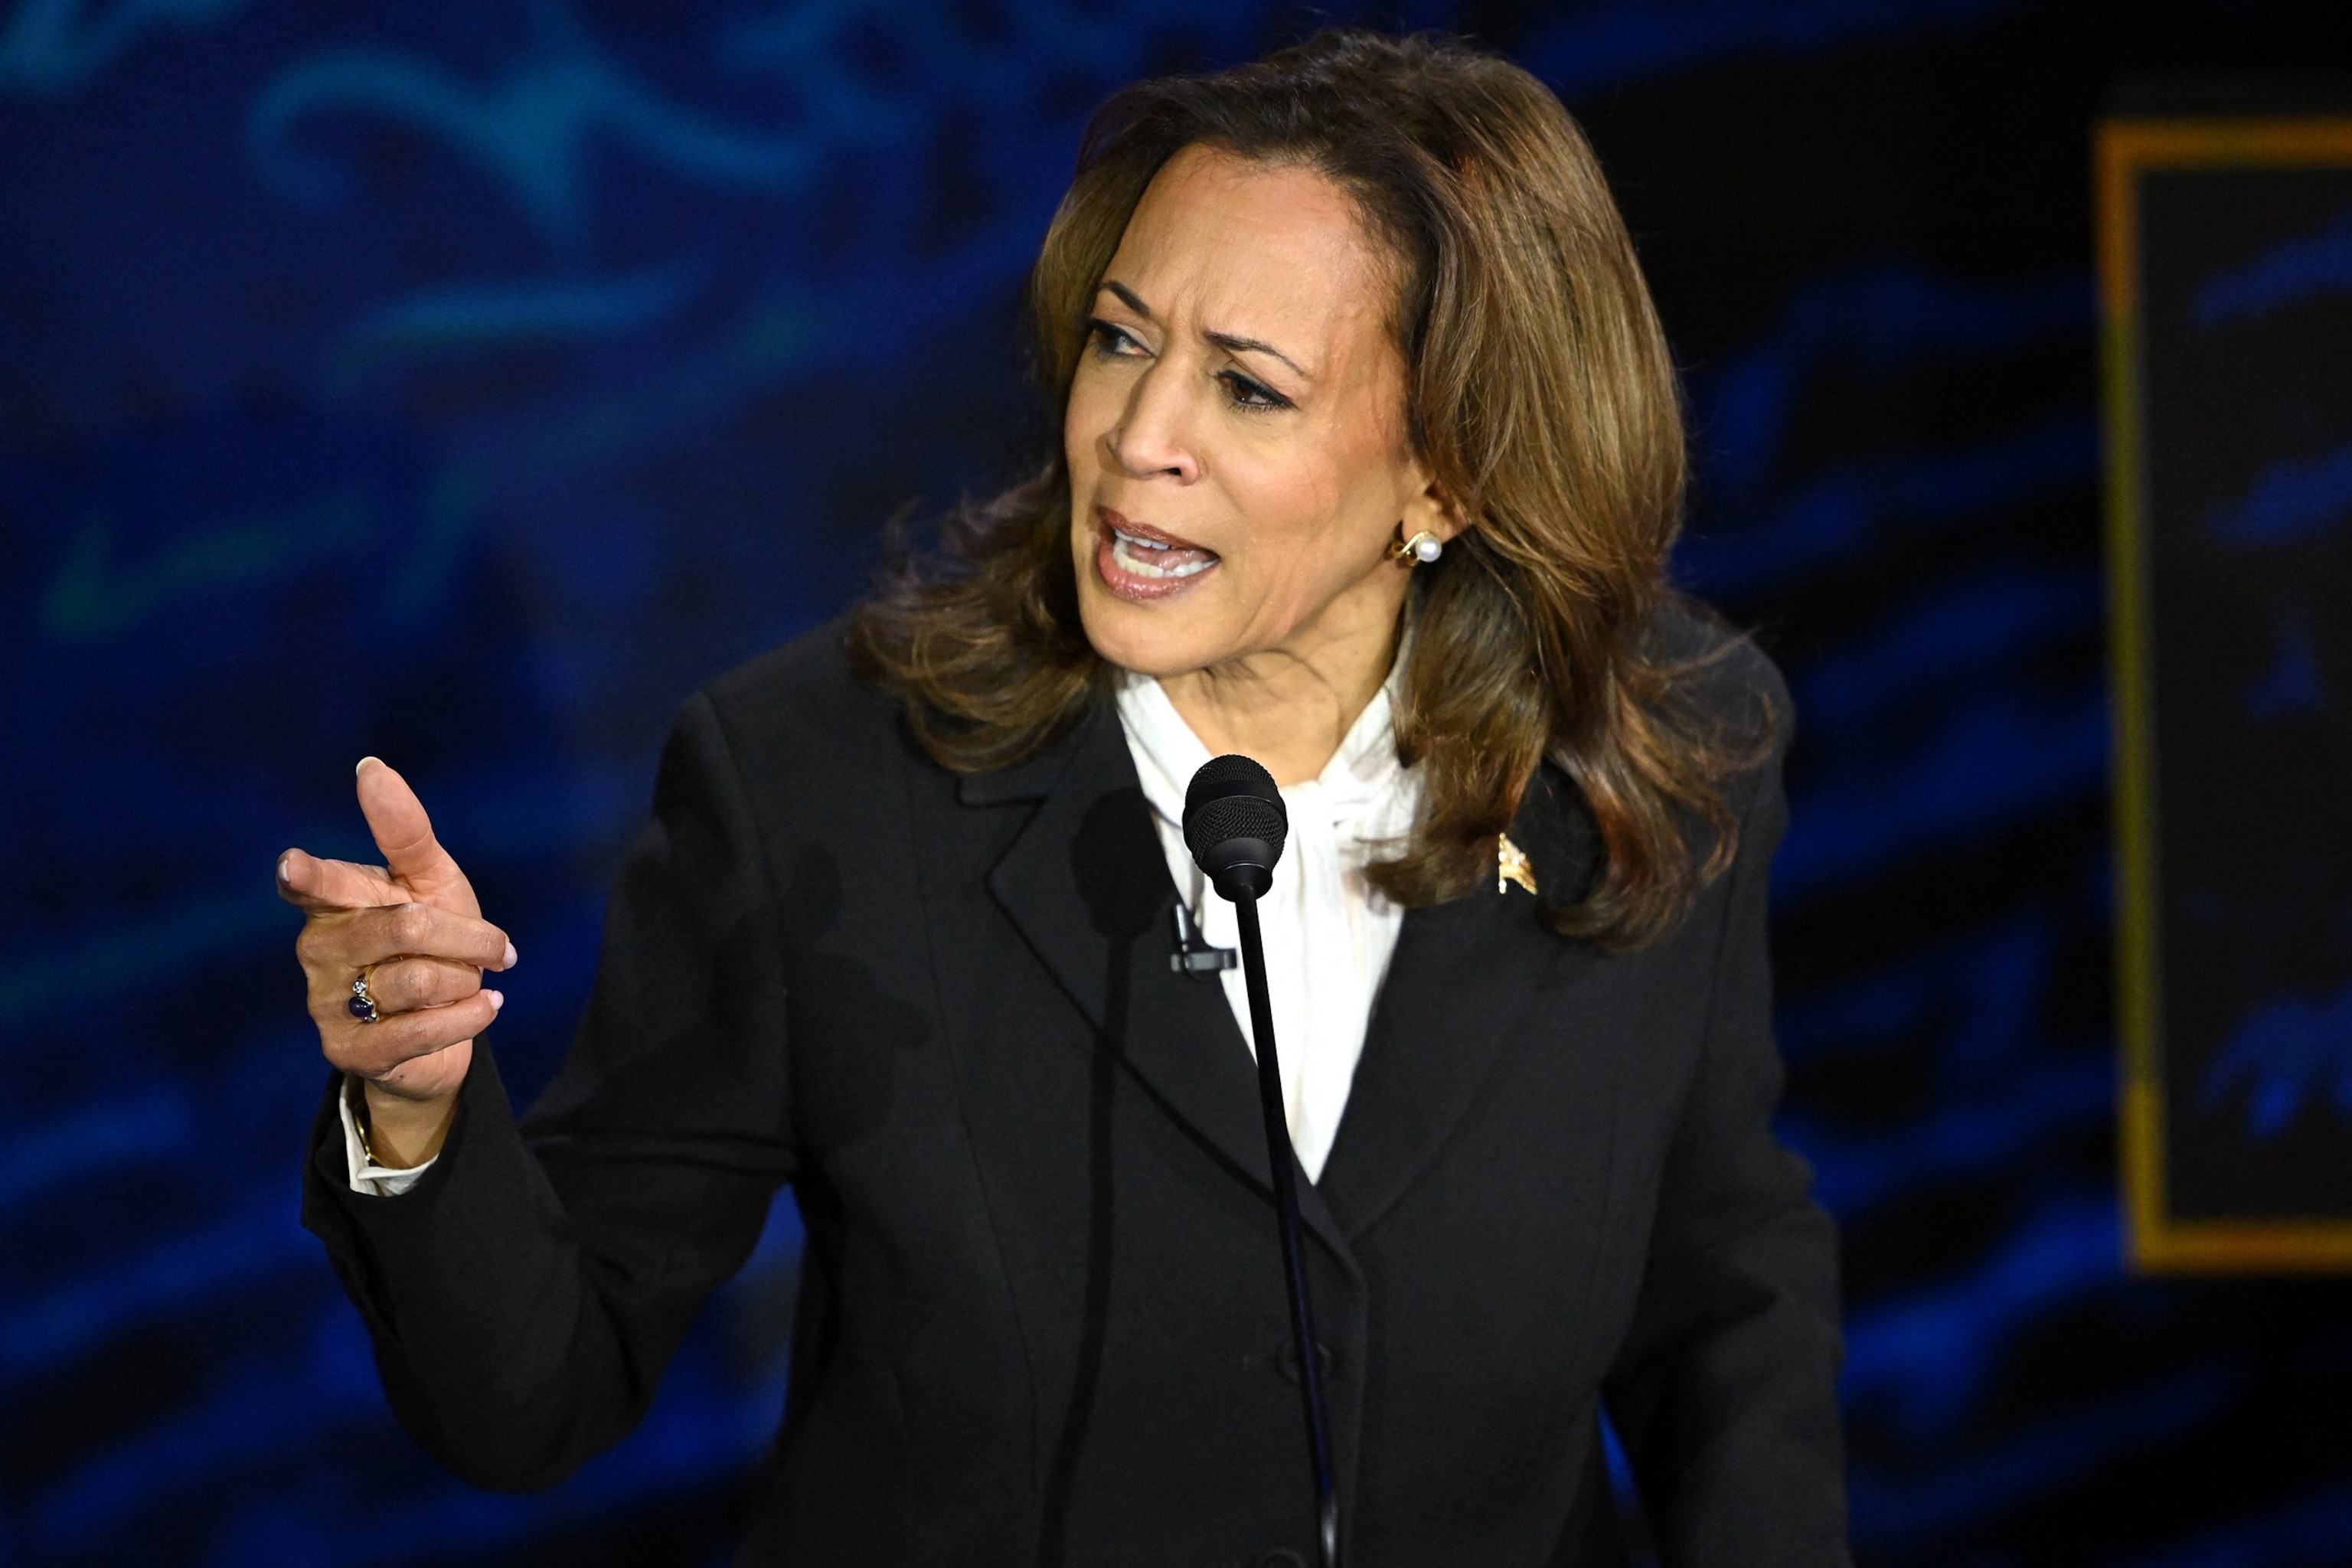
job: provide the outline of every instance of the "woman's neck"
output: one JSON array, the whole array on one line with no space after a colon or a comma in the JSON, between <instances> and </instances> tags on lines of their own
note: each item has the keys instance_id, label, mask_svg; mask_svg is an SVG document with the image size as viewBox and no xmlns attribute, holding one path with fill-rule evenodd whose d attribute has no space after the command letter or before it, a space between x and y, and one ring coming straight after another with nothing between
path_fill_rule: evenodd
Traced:
<instances>
[{"instance_id":1,"label":"woman's neck","mask_svg":"<svg viewBox=\"0 0 2352 1568\"><path fill-rule=\"evenodd\" d=\"M1160 679L1160 683L1181 717L1213 754L1240 752L1255 758L1284 786L1317 779L1388 677L1397 645L1394 616L1334 636L1294 641L1304 644L1253 654L1216 666Z\"/></svg>"}]
</instances>

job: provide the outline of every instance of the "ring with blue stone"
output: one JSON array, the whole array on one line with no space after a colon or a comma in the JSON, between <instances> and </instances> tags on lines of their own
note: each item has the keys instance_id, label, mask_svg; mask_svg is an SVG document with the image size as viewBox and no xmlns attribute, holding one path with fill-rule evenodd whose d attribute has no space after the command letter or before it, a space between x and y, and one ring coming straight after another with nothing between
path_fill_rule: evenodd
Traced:
<instances>
[{"instance_id":1,"label":"ring with blue stone","mask_svg":"<svg viewBox=\"0 0 2352 1568\"><path fill-rule=\"evenodd\" d=\"M352 1016L360 1023L365 1025L379 1021L375 1004L369 994L369 979L363 973L352 983L352 994L347 1005Z\"/></svg>"}]
</instances>

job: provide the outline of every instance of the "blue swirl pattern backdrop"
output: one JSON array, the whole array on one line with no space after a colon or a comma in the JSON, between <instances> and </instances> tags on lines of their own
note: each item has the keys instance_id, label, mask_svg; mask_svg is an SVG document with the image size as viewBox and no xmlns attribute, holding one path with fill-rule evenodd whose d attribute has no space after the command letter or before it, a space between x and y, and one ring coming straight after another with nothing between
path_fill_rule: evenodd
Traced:
<instances>
[{"instance_id":1,"label":"blue swirl pattern backdrop","mask_svg":"<svg viewBox=\"0 0 2352 1568\"><path fill-rule=\"evenodd\" d=\"M1092 104L1137 74L1240 60L1301 29L1298 12L1199 0L733 0L721 4L262 5L252 0L14 0L0 27L0 1562L269 1564L724 1562L736 1498L776 1419L798 1237L789 1210L696 1328L641 1430L551 1493L492 1497L439 1474L385 1412L360 1325L295 1216L299 1150L323 1078L269 867L284 845L372 859L347 780L369 752L404 770L521 952L496 1045L520 1095L546 1081L587 988L604 882L641 811L667 715L703 679L845 605L887 517L1019 478L1053 434L1024 377L1018 287ZM1790 1137L1847 1228L1855 1540L1869 1563L2251 1564L2352 1562L2352 1351L2336 1284L2140 1282L2122 1272L2116 1208L2086 127L2108 78L2134 65L2308 65L2313 5L2185 0L2160 14L2029 0L1593 0L1332 8L1339 18L1474 30L1550 80L1590 124L1639 237L1689 382L1699 477L1684 577L1762 633L1799 696L1793 827L1777 878ZM2299 264L2343 287L2345 240L2329 230ZM2260 309L2260 279L2213 292L2214 310ZM2275 1114L2352 1116L2341 1090Z\"/></svg>"}]
</instances>

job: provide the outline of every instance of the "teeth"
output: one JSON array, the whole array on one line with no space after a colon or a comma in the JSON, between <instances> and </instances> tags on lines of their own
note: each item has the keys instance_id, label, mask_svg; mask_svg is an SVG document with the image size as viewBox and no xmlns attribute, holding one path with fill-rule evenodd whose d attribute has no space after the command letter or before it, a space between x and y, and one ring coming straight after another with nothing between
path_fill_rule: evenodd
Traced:
<instances>
[{"instance_id":1,"label":"teeth","mask_svg":"<svg viewBox=\"0 0 2352 1568\"><path fill-rule=\"evenodd\" d=\"M1145 560L1134 552L1139 550L1166 554L1173 546L1139 538L1114 528L1113 559L1122 569L1140 578L1152 579L1182 578L1196 574L1215 563L1216 556L1202 551L1196 559L1175 563L1165 563Z\"/></svg>"}]
</instances>

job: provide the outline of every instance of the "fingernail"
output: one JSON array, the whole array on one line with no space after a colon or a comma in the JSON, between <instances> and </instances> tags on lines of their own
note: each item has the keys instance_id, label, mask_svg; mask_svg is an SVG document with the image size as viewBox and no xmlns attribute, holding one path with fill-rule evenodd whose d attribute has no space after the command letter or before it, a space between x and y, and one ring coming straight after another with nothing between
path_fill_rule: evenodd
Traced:
<instances>
[{"instance_id":1,"label":"fingernail","mask_svg":"<svg viewBox=\"0 0 2352 1568\"><path fill-rule=\"evenodd\" d=\"M510 940L506 946L501 968L509 969L515 965L518 960L517 951Z\"/></svg>"},{"instance_id":2,"label":"fingernail","mask_svg":"<svg viewBox=\"0 0 2352 1568\"><path fill-rule=\"evenodd\" d=\"M290 874L289 857L282 856L278 862L277 870L278 879L290 882Z\"/></svg>"},{"instance_id":3,"label":"fingernail","mask_svg":"<svg viewBox=\"0 0 2352 1568\"><path fill-rule=\"evenodd\" d=\"M362 758L355 766L355 775L363 770L371 763L381 763L381 759L370 754Z\"/></svg>"},{"instance_id":4,"label":"fingernail","mask_svg":"<svg viewBox=\"0 0 2352 1568\"><path fill-rule=\"evenodd\" d=\"M484 994L489 1000L495 1011L502 1008L504 1000L502 993L494 989L486 989Z\"/></svg>"}]
</instances>

